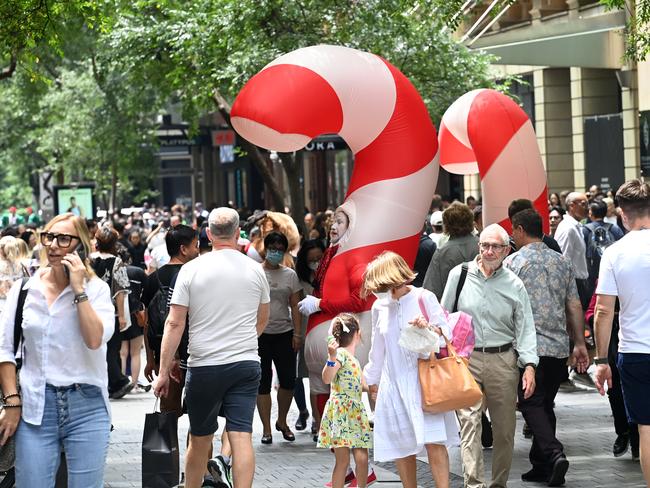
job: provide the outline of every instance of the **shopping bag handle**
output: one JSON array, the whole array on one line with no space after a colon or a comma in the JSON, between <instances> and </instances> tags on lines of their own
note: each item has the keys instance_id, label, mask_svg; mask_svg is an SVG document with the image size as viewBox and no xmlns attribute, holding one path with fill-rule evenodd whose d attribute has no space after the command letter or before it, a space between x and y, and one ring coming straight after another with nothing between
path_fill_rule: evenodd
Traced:
<instances>
[{"instance_id":1,"label":"shopping bag handle","mask_svg":"<svg viewBox=\"0 0 650 488\"><path fill-rule=\"evenodd\" d=\"M160 399L157 395L155 398L153 413L160 413Z\"/></svg>"}]
</instances>

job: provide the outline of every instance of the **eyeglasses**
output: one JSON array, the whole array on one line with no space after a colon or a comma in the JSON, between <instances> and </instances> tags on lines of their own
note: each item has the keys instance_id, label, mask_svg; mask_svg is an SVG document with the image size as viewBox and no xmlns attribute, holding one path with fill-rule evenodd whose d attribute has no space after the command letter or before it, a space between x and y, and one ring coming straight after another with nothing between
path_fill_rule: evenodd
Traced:
<instances>
[{"instance_id":1,"label":"eyeglasses","mask_svg":"<svg viewBox=\"0 0 650 488\"><path fill-rule=\"evenodd\" d=\"M80 237L72 235L60 233L61 234L56 234L48 232L43 232L40 236L40 240L42 245L47 246L51 246L56 238L58 246L62 248L66 248L70 246L72 242L72 239L78 239Z\"/></svg>"},{"instance_id":2,"label":"eyeglasses","mask_svg":"<svg viewBox=\"0 0 650 488\"><path fill-rule=\"evenodd\" d=\"M511 247L508 245L503 244L483 243L479 243L480 248L485 251L491 250L496 252L503 249Z\"/></svg>"}]
</instances>

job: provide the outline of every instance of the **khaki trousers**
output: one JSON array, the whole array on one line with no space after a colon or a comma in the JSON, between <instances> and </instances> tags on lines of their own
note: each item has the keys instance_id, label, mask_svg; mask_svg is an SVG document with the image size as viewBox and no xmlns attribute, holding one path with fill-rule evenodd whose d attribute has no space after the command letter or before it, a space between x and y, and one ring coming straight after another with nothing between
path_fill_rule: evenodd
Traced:
<instances>
[{"instance_id":1,"label":"khaki trousers","mask_svg":"<svg viewBox=\"0 0 650 488\"><path fill-rule=\"evenodd\" d=\"M484 395L483 401L469 408L459 410L457 413L461 428L461 453L463 465L465 488L505 488L508 479L512 461L516 423L517 388L519 377L516 354L513 349L500 353L484 353L476 351L470 356L469 368L481 388ZM492 482L486 486L485 479L483 454L481 442L481 416L484 406L489 410L493 432Z\"/></svg>"}]
</instances>

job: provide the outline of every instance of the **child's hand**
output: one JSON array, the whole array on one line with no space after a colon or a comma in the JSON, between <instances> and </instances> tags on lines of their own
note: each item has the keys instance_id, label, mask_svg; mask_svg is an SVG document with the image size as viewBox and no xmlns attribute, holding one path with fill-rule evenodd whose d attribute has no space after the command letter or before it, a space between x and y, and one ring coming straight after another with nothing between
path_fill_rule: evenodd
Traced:
<instances>
[{"instance_id":1,"label":"child's hand","mask_svg":"<svg viewBox=\"0 0 650 488\"><path fill-rule=\"evenodd\" d=\"M337 349L339 348L339 344L333 336L330 336L328 342L328 350L329 356L331 360L335 360L336 356Z\"/></svg>"},{"instance_id":2,"label":"child's hand","mask_svg":"<svg viewBox=\"0 0 650 488\"><path fill-rule=\"evenodd\" d=\"M370 399L374 401L377 399L378 385L368 385L368 390Z\"/></svg>"}]
</instances>

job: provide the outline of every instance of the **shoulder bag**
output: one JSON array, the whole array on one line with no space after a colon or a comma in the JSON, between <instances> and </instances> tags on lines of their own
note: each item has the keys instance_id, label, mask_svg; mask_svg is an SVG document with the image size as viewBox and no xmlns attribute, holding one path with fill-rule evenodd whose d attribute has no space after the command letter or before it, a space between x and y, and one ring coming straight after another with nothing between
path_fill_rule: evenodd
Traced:
<instances>
[{"instance_id":1,"label":"shoulder bag","mask_svg":"<svg viewBox=\"0 0 650 488\"><path fill-rule=\"evenodd\" d=\"M418 372L421 389L422 407L425 412L432 413L440 413L469 407L481 401L482 393L476 381L468 368L468 359L458 355L455 348L446 336L442 333L449 355L448 357L438 359L433 351L428 359L418 359ZM424 317L428 322L428 314L421 298L419 304Z\"/></svg>"}]
</instances>

